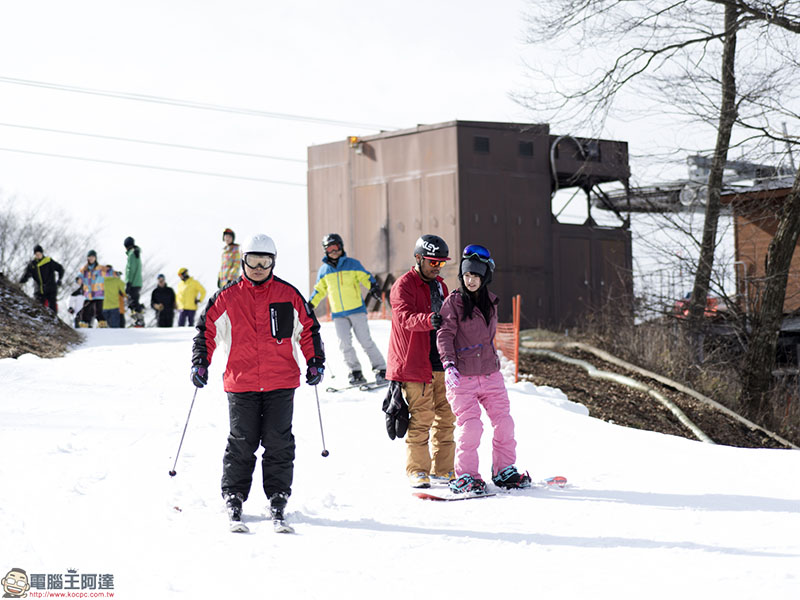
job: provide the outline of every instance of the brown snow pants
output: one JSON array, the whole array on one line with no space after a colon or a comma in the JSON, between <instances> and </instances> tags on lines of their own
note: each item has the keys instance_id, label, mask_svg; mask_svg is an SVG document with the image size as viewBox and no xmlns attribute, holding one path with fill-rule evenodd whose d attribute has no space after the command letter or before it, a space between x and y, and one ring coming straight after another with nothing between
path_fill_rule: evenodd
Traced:
<instances>
[{"instance_id":1,"label":"brown snow pants","mask_svg":"<svg viewBox=\"0 0 800 600\"><path fill-rule=\"evenodd\" d=\"M454 469L455 444L454 440L455 418L446 396L443 371L434 371L432 383L406 382L402 385L409 408L410 419L406 440L407 459L406 470L408 475L420 472L433 475L444 476Z\"/></svg>"}]
</instances>

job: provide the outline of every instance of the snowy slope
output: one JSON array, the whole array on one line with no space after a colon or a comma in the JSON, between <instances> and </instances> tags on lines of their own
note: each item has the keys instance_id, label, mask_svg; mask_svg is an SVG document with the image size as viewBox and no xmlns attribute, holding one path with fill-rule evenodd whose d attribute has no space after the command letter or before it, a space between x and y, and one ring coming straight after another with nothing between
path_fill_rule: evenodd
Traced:
<instances>
[{"instance_id":1,"label":"snowy slope","mask_svg":"<svg viewBox=\"0 0 800 600\"><path fill-rule=\"evenodd\" d=\"M288 518L298 535L275 535L265 515L259 468L245 513L252 535L229 534L218 485L227 433L227 406L221 386L222 363L211 366L212 383L197 396L175 478L168 477L195 388L188 381L192 329L88 330L87 343L62 359L42 360L30 355L0 361L0 533L0 575L17 566L33 574L65 574L70 567L82 574L112 574L115 599L178 598L397 598L474 595L579 598L662 598L689 597L790 599L800 595L800 452L734 449L619 427L590 418L557 390L510 383L512 410L517 426L519 464L536 478L565 474L571 485L563 491L534 490L467 502L431 503L412 498L404 476L404 442L388 440L380 407L383 392L319 393L329 458L321 457L320 431L313 389L303 384L296 397L297 461ZM331 324L322 325L330 361L323 389L346 379ZM372 321L373 336L386 349L389 323ZM487 426L481 456L485 477L490 463Z\"/></svg>"}]
</instances>

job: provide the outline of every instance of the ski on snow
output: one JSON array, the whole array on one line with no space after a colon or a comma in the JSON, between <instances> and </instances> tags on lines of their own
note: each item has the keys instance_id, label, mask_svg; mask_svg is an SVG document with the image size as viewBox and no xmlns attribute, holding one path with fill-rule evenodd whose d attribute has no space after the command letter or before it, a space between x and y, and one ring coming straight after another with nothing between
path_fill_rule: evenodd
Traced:
<instances>
[{"instance_id":1,"label":"ski on snow","mask_svg":"<svg viewBox=\"0 0 800 600\"><path fill-rule=\"evenodd\" d=\"M361 391L369 391L387 386L389 383L388 379L379 382L377 381L368 382L350 385L339 388L331 387L326 388L326 392L333 393L354 389L358 389Z\"/></svg>"},{"instance_id":2,"label":"ski on snow","mask_svg":"<svg viewBox=\"0 0 800 600\"><path fill-rule=\"evenodd\" d=\"M229 531L233 533L250 533L248 526L239 519L230 518L229 523ZM274 533L295 533L294 528L287 524L284 519L272 519Z\"/></svg>"},{"instance_id":3,"label":"ski on snow","mask_svg":"<svg viewBox=\"0 0 800 600\"><path fill-rule=\"evenodd\" d=\"M434 494L427 492L418 492L411 493L414 496L421 499L436 501L453 501L482 498L491 497L497 494L493 492L485 493L472 493L456 494L452 493ZM566 477L560 476L553 476L534 483L530 487L547 488L564 488L567 483ZM511 489L507 490L503 489L500 493L513 493L518 489Z\"/></svg>"}]
</instances>

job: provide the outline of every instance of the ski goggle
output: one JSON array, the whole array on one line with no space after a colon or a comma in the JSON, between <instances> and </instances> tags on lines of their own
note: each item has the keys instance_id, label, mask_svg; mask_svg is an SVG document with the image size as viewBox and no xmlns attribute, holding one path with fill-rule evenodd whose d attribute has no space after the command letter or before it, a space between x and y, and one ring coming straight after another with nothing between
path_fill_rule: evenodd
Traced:
<instances>
[{"instance_id":1,"label":"ski goggle","mask_svg":"<svg viewBox=\"0 0 800 600\"><path fill-rule=\"evenodd\" d=\"M488 249L481 245L477 244L470 244L463 249L462 258L473 258L489 265L494 270L495 264Z\"/></svg>"},{"instance_id":2,"label":"ski goggle","mask_svg":"<svg viewBox=\"0 0 800 600\"><path fill-rule=\"evenodd\" d=\"M436 268L440 268L446 265L447 260L425 258L428 262L431 267Z\"/></svg>"},{"instance_id":3,"label":"ski goggle","mask_svg":"<svg viewBox=\"0 0 800 600\"><path fill-rule=\"evenodd\" d=\"M334 251L341 250L341 245L338 243L332 243L325 247L325 252L328 253Z\"/></svg>"},{"instance_id":4,"label":"ski goggle","mask_svg":"<svg viewBox=\"0 0 800 600\"><path fill-rule=\"evenodd\" d=\"M271 267L274 263L274 256L267 254L245 254L244 259L245 265L253 269L257 268L266 269Z\"/></svg>"}]
</instances>

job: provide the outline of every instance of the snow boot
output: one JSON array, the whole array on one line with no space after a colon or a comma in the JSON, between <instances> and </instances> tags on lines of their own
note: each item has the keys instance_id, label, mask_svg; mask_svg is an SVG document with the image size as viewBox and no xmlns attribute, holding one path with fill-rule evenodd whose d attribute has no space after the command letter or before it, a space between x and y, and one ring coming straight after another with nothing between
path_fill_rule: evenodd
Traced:
<instances>
[{"instance_id":1,"label":"snow boot","mask_svg":"<svg viewBox=\"0 0 800 600\"><path fill-rule=\"evenodd\" d=\"M230 520L233 521L241 521L242 512L242 508L244 497L240 491L236 493L224 493L223 495Z\"/></svg>"},{"instance_id":2,"label":"snow boot","mask_svg":"<svg viewBox=\"0 0 800 600\"><path fill-rule=\"evenodd\" d=\"M284 511L288 501L288 495L285 493L279 492L269 496L270 508L270 514L274 522L275 521L284 521Z\"/></svg>"},{"instance_id":3,"label":"snow boot","mask_svg":"<svg viewBox=\"0 0 800 600\"><path fill-rule=\"evenodd\" d=\"M439 475L431 474L430 479L434 482L447 483L455 479L455 472L451 470L447 473L443 475Z\"/></svg>"},{"instance_id":4,"label":"snow boot","mask_svg":"<svg viewBox=\"0 0 800 600\"><path fill-rule=\"evenodd\" d=\"M349 385L359 385L367 382L361 370L352 370L349 375Z\"/></svg>"},{"instance_id":5,"label":"snow boot","mask_svg":"<svg viewBox=\"0 0 800 600\"><path fill-rule=\"evenodd\" d=\"M408 476L411 487L416 488L430 488L430 479L427 473L423 472L419 472L408 475Z\"/></svg>"},{"instance_id":6,"label":"snow boot","mask_svg":"<svg viewBox=\"0 0 800 600\"><path fill-rule=\"evenodd\" d=\"M474 477L469 474L465 474L450 482L449 487L451 492L458 494L464 493L481 494L486 493L486 483L479 477Z\"/></svg>"},{"instance_id":7,"label":"snow boot","mask_svg":"<svg viewBox=\"0 0 800 600\"><path fill-rule=\"evenodd\" d=\"M531 487L531 478L527 472L520 474L514 465L510 465L494 475L492 479L493 483L499 487L509 489L514 489L527 488Z\"/></svg>"}]
</instances>

